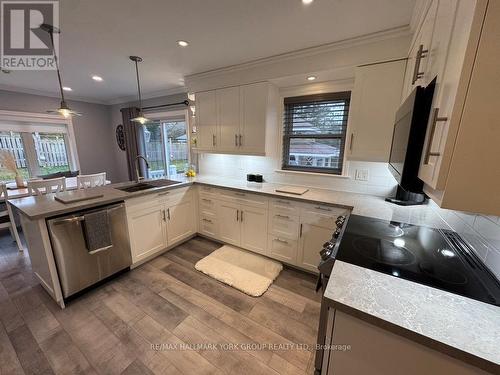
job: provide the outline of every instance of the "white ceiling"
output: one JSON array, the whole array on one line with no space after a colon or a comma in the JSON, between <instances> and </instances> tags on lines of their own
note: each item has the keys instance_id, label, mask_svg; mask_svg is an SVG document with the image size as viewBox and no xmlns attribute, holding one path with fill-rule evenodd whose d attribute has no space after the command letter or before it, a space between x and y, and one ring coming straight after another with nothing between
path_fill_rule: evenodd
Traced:
<instances>
[{"instance_id":1,"label":"white ceiling","mask_svg":"<svg viewBox=\"0 0 500 375\"><path fill-rule=\"evenodd\" d=\"M140 65L142 86L145 94L160 93L182 88L184 76L287 52L368 34L409 24L416 0L316 0L306 7L300 0L64 0L60 2L61 34L61 62L64 85L72 87L73 91L68 97L105 102L135 95L136 87L133 64L128 59L128 55L141 55L145 61ZM58 94L56 73L52 71L14 71L9 74L0 74L0 88ZM176 43L179 38L191 42L187 48L179 48ZM98 83L89 78L93 73L104 77L104 82Z\"/></svg>"}]
</instances>

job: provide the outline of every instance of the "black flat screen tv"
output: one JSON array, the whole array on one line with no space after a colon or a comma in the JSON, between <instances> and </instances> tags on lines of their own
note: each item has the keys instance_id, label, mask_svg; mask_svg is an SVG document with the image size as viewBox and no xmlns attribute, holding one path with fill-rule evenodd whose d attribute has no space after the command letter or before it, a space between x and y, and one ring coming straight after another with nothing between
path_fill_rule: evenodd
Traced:
<instances>
[{"instance_id":1,"label":"black flat screen tv","mask_svg":"<svg viewBox=\"0 0 500 375\"><path fill-rule=\"evenodd\" d=\"M419 204L425 202L425 197L423 193L423 183L418 177L418 172L425 139L426 129L433 97L435 84L435 79L426 87L416 87L400 107L396 113L390 154L388 166L390 171L398 183L398 188L395 197L386 200L403 205Z\"/></svg>"}]
</instances>

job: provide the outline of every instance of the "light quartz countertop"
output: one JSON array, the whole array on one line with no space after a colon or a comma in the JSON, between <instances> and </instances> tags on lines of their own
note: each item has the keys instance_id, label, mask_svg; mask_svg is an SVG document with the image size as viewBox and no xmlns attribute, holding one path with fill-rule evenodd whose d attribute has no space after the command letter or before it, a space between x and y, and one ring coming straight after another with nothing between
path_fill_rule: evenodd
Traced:
<instances>
[{"instance_id":1,"label":"light quartz countertop","mask_svg":"<svg viewBox=\"0 0 500 375\"><path fill-rule=\"evenodd\" d=\"M333 306L351 313L358 313L361 319L368 317L375 324L382 322L385 328L389 322L401 334L426 346L435 348L455 357L494 373L500 373L500 307L481 302L451 293L340 261L336 261L324 295L331 302Z\"/></svg>"},{"instance_id":2,"label":"light quartz countertop","mask_svg":"<svg viewBox=\"0 0 500 375\"><path fill-rule=\"evenodd\" d=\"M497 370L500 363L500 308L433 288L342 262L337 260L325 293L327 301L338 308L346 308L368 320L374 320L399 329L399 333L449 354L491 370L492 366ZM206 176L199 176L195 178L183 178L180 184L150 189L132 193L127 193L113 188L133 184L132 182L116 184L98 188L103 195L99 198L68 204L64 204L55 200L53 194L43 196L14 199L9 202L32 220L46 218L125 200L139 196L148 195L195 184L211 186L291 199L299 201L334 205L351 209L353 213L358 215L439 228L449 228L437 213L428 205L405 207L399 206L386 202L382 197L324 189L310 188L303 196L275 192L285 184L249 182L226 178Z\"/></svg>"}]
</instances>

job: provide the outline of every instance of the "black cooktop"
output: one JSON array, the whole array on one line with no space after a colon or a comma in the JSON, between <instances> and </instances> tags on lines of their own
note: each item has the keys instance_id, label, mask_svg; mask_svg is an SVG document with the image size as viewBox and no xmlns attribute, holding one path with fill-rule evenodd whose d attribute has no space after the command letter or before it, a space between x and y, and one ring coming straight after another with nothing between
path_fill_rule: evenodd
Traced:
<instances>
[{"instance_id":1,"label":"black cooktop","mask_svg":"<svg viewBox=\"0 0 500 375\"><path fill-rule=\"evenodd\" d=\"M447 291L494 305L500 306L500 283L486 267L475 254L471 247L455 232L395 222L391 222L354 215L350 215L335 255L335 259Z\"/></svg>"}]
</instances>

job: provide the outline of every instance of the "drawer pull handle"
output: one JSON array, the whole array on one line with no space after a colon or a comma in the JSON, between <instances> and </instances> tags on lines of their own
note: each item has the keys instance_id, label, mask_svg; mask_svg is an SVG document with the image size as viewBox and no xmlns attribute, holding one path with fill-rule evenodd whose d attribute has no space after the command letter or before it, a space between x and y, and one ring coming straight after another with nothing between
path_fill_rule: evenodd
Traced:
<instances>
[{"instance_id":1,"label":"drawer pull handle","mask_svg":"<svg viewBox=\"0 0 500 375\"><path fill-rule=\"evenodd\" d=\"M237 210L236 213L236 221L239 221L239 210Z\"/></svg>"},{"instance_id":2,"label":"drawer pull handle","mask_svg":"<svg viewBox=\"0 0 500 375\"><path fill-rule=\"evenodd\" d=\"M202 201L208 202L212 202L212 200L210 199L202 198Z\"/></svg>"},{"instance_id":3,"label":"drawer pull handle","mask_svg":"<svg viewBox=\"0 0 500 375\"><path fill-rule=\"evenodd\" d=\"M167 191L165 192L159 193L158 196L164 196L169 194L171 192Z\"/></svg>"},{"instance_id":4,"label":"drawer pull handle","mask_svg":"<svg viewBox=\"0 0 500 375\"><path fill-rule=\"evenodd\" d=\"M216 145L216 138L215 134L213 134L212 139L213 142L212 143L214 148Z\"/></svg>"},{"instance_id":5,"label":"drawer pull handle","mask_svg":"<svg viewBox=\"0 0 500 375\"><path fill-rule=\"evenodd\" d=\"M212 223L212 220L204 218L202 220L209 223Z\"/></svg>"},{"instance_id":6,"label":"drawer pull handle","mask_svg":"<svg viewBox=\"0 0 500 375\"><path fill-rule=\"evenodd\" d=\"M428 50L424 50L422 44L421 44L416 55L416 57L413 75L412 81L412 85L414 85L417 80L423 77L424 73L425 72L420 72L421 59L426 57L428 52Z\"/></svg>"},{"instance_id":7,"label":"drawer pull handle","mask_svg":"<svg viewBox=\"0 0 500 375\"><path fill-rule=\"evenodd\" d=\"M235 145L237 148L238 144L238 136L239 135L235 134Z\"/></svg>"},{"instance_id":8,"label":"drawer pull handle","mask_svg":"<svg viewBox=\"0 0 500 375\"><path fill-rule=\"evenodd\" d=\"M289 205L291 203L289 201L277 200L277 203L285 204Z\"/></svg>"},{"instance_id":9,"label":"drawer pull handle","mask_svg":"<svg viewBox=\"0 0 500 375\"><path fill-rule=\"evenodd\" d=\"M319 210L321 210L330 212L333 210L330 208L323 207L319 206L314 207Z\"/></svg>"},{"instance_id":10,"label":"drawer pull handle","mask_svg":"<svg viewBox=\"0 0 500 375\"><path fill-rule=\"evenodd\" d=\"M275 217L277 217L285 219L290 219L290 217L286 215L276 214Z\"/></svg>"},{"instance_id":11,"label":"drawer pull handle","mask_svg":"<svg viewBox=\"0 0 500 375\"><path fill-rule=\"evenodd\" d=\"M243 197L247 194L243 193L236 192L235 195L239 196L243 196Z\"/></svg>"},{"instance_id":12,"label":"drawer pull handle","mask_svg":"<svg viewBox=\"0 0 500 375\"><path fill-rule=\"evenodd\" d=\"M280 242L286 244L288 244L288 241L280 239L281 238L275 238L275 241Z\"/></svg>"},{"instance_id":13,"label":"drawer pull handle","mask_svg":"<svg viewBox=\"0 0 500 375\"><path fill-rule=\"evenodd\" d=\"M440 156L440 152L432 152L431 149L432 141L434 137L435 133L435 130L437 122L444 122L448 120L448 118L446 117L439 117L439 108L434 108L431 120L429 137L427 141L425 156L424 160L424 164L428 164L429 162L430 156Z\"/></svg>"}]
</instances>

